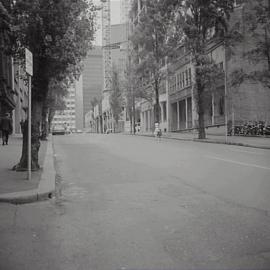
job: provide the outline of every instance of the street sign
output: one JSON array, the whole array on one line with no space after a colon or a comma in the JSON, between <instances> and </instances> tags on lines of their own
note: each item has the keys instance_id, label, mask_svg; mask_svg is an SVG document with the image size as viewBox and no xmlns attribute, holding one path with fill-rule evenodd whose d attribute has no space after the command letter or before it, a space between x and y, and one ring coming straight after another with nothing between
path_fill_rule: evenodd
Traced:
<instances>
[{"instance_id":1,"label":"street sign","mask_svg":"<svg viewBox=\"0 0 270 270\"><path fill-rule=\"evenodd\" d=\"M26 73L27 73L31 76L33 76L33 57L31 52L26 48L25 49L25 53L26 69Z\"/></svg>"}]
</instances>

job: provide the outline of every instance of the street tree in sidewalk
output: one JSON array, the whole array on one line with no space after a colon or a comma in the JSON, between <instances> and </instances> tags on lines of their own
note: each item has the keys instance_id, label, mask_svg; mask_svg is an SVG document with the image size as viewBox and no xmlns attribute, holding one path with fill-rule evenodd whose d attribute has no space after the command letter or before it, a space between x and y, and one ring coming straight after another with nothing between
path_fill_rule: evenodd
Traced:
<instances>
[{"instance_id":1,"label":"street tree in sidewalk","mask_svg":"<svg viewBox=\"0 0 270 270\"><path fill-rule=\"evenodd\" d=\"M242 9L242 22L239 20L239 25L243 27L239 32L239 38L233 42L232 46L237 46L245 41L250 45L246 47L245 52L240 55L242 61L246 61L247 65L245 65L253 68L247 68L241 67L233 71L230 79L233 86L242 84L245 81L249 81L262 84L266 88L270 89L270 0L255 0L257 1L248 0L243 2Z\"/></svg>"},{"instance_id":2,"label":"street tree in sidewalk","mask_svg":"<svg viewBox=\"0 0 270 270\"><path fill-rule=\"evenodd\" d=\"M128 58L126 64L124 78L123 82L123 87L124 91L123 91L125 102L125 106L129 117L131 130L130 128L131 133L135 134L136 130L135 131L136 117L136 112L135 105L136 99L142 99L146 100L152 104L153 100L152 93L148 91L147 90L140 80L140 74L138 74L137 70L136 61L135 54L134 56L135 51L130 48L129 49L128 53L129 51Z\"/></svg>"},{"instance_id":3,"label":"street tree in sidewalk","mask_svg":"<svg viewBox=\"0 0 270 270\"><path fill-rule=\"evenodd\" d=\"M204 119L207 97L209 94L209 89L214 82L216 77L220 77L217 67L208 54L208 50L210 42L220 42L224 39L228 26L228 21L233 10L234 2L233 0L192 0L180 1L168 0L174 7L174 9L169 9L170 15L174 14L174 21L170 39L177 45L176 39L178 39L178 44L176 47L184 46L191 54L191 58L195 69L194 74L195 79L194 82L194 96L196 101L198 116L198 135L199 139L203 139L206 137Z\"/></svg>"},{"instance_id":4,"label":"street tree in sidewalk","mask_svg":"<svg viewBox=\"0 0 270 270\"><path fill-rule=\"evenodd\" d=\"M56 111L62 111L66 109L65 97L67 97L68 93L68 87L69 89L71 83L68 79L60 81L52 80L51 80L49 84L49 88L46 99L45 98L42 113L42 117L41 138L42 140L46 140L48 136L49 132L51 128L51 124Z\"/></svg>"},{"instance_id":5,"label":"street tree in sidewalk","mask_svg":"<svg viewBox=\"0 0 270 270\"><path fill-rule=\"evenodd\" d=\"M119 73L116 66L114 64L112 68L111 81L111 89L109 101L110 101L110 106L112 111L113 121L114 119L117 127L118 123L120 116L122 112L123 103L122 90L120 84Z\"/></svg>"},{"instance_id":6,"label":"street tree in sidewalk","mask_svg":"<svg viewBox=\"0 0 270 270\"><path fill-rule=\"evenodd\" d=\"M32 52L33 56L32 98L32 169L39 169L38 159L40 128L42 120L42 113L45 102L48 95L50 82L54 80L60 82L67 79L71 82L79 78L81 70L81 62L91 47L94 31L94 22L95 10L92 1L84 0L60 0L56 1L48 0L18 0L13 2L13 14L15 18L14 36L16 37L16 43L19 47L17 50L22 59L22 51L26 47ZM16 168L19 170L23 170L27 168L27 128L24 128L23 137L24 135L22 156Z\"/></svg>"},{"instance_id":7,"label":"street tree in sidewalk","mask_svg":"<svg viewBox=\"0 0 270 270\"><path fill-rule=\"evenodd\" d=\"M95 106L99 104L99 99L96 97L94 97L93 100L90 101L91 109L94 109Z\"/></svg>"},{"instance_id":8,"label":"street tree in sidewalk","mask_svg":"<svg viewBox=\"0 0 270 270\"><path fill-rule=\"evenodd\" d=\"M133 47L137 52L138 56L134 63L136 67L137 71L136 71L141 81L141 89L148 87L150 85L152 91L152 95L154 98L155 104L154 108L155 122L160 122L160 111L159 98L161 82L166 75L163 69L166 57L171 53L172 47L168 46L168 27L170 27L170 17L165 15L165 0L161 0L159 1L144 1L144 6L139 15L138 22L131 37L131 42ZM133 5L132 9L136 9L137 5ZM136 13L136 10L133 10L132 13Z\"/></svg>"}]
</instances>

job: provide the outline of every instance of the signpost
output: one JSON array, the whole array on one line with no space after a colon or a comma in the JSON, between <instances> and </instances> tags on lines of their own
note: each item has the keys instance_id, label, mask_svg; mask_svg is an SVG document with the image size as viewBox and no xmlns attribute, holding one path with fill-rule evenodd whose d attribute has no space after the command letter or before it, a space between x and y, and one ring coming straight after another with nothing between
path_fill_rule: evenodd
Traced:
<instances>
[{"instance_id":1,"label":"signpost","mask_svg":"<svg viewBox=\"0 0 270 270\"><path fill-rule=\"evenodd\" d=\"M31 52L26 48L25 51L26 72L28 75L28 82L29 80L28 87L28 179L30 182L31 178L31 136L31 105L31 78L33 75L33 57Z\"/></svg>"}]
</instances>

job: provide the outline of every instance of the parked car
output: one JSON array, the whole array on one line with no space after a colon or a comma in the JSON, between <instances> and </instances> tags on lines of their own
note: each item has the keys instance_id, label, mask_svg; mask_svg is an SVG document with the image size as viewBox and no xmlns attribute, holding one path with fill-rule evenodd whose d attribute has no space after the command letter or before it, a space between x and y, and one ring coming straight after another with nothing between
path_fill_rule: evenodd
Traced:
<instances>
[{"instance_id":1,"label":"parked car","mask_svg":"<svg viewBox=\"0 0 270 270\"><path fill-rule=\"evenodd\" d=\"M65 130L64 126L60 125L57 125L53 127L52 131L52 135L64 135L66 134L66 130Z\"/></svg>"}]
</instances>

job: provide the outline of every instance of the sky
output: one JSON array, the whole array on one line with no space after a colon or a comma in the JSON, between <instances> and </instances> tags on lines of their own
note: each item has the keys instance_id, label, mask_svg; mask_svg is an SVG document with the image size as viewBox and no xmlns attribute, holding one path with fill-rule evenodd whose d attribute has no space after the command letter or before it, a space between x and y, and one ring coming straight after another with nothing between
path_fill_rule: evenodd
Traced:
<instances>
[{"instance_id":1,"label":"sky","mask_svg":"<svg viewBox=\"0 0 270 270\"><path fill-rule=\"evenodd\" d=\"M119 24L120 22L120 0L111 0L111 24ZM97 27L98 29L96 33L96 36L94 44L97 45L102 45L102 41L101 26L101 13L99 10L98 14L97 23ZM98 5L100 4L100 1L96 0L93 1L93 2Z\"/></svg>"}]
</instances>

